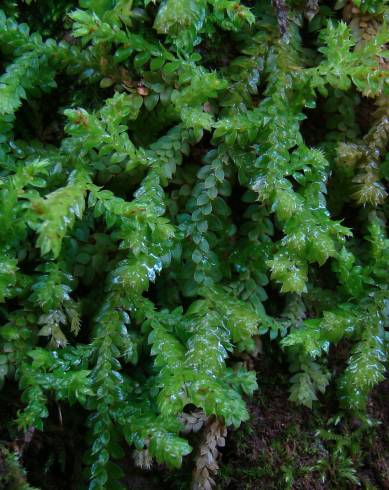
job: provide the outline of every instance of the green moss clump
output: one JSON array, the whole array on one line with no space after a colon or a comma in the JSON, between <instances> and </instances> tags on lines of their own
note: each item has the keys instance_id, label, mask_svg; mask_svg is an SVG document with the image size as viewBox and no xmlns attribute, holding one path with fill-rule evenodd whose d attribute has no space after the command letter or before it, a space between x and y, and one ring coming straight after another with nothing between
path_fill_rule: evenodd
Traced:
<instances>
[{"instance_id":1,"label":"green moss clump","mask_svg":"<svg viewBox=\"0 0 389 490\"><path fill-rule=\"evenodd\" d=\"M193 449L180 417L195 407L222 425L236 428L250 417L245 401L257 388L256 373L241 361L258 352L258 335L276 342L291 366L290 400L311 407L330 384L337 387L340 406L358 415L364 413L370 390L383 379L387 357L388 277L389 242L386 234L388 117L387 92L387 11L384 1L358 2L335 9L312 2L241 2L233 0L152 0L6 1L0 14L0 383L10 380L18 386L16 425L19 430L45 431L54 401L87 412L86 482L91 490L121 488L123 448L129 445L146 459L178 468ZM351 346L339 373L327 365L330 351L343 340Z\"/></svg>"}]
</instances>

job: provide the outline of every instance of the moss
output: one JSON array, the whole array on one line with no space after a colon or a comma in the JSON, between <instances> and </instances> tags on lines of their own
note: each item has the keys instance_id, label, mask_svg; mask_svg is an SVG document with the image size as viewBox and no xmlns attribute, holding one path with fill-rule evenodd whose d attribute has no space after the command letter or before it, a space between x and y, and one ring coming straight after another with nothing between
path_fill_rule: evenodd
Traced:
<instances>
[{"instance_id":1,"label":"moss","mask_svg":"<svg viewBox=\"0 0 389 490\"><path fill-rule=\"evenodd\" d=\"M264 488L278 490L289 488L299 490L322 490L330 488L349 489L354 488L377 489L386 488L389 482L389 432L387 428L387 405L389 389L389 381L385 381L374 390L368 406L368 416L362 420L348 416L338 411L328 398L326 405L311 412L292 406L286 398L285 392L269 380L269 384L265 384L260 395L256 395L250 405L250 420L240 430L230 434L228 447L223 457L218 484L218 488L223 489L252 490Z\"/></svg>"},{"instance_id":2,"label":"moss","mask_svg":"<svg viewBox=\"0 0 389 490\"><path fill-rule=\"evenodd\" d=\"M41 464L32 477L43 486L56 487L55 472L67 473L61 486L74 484L94 490L124 487L126 447L130 447L139 467L182 467L180 484L209 488L218 467L219 446L224 446L226 430L234 430L254 416L253 427L235 447L236 455L252 462L240 466L247 472L237 484L287 487L355 484L363 466L358 432L348 425L348 417L366 418L370 392L384 379L387 363L388 263L386 154L389 136L386 84L387 9L384 0L318 6L317 0L260 0L253 2L234 0L6 0L0 17L0 385L12 411L1 430L9 448L33 428L38 435L31 446L31 455L42 443ZM256 360L263 349L274 364L271 377ZM261 381L272 387L273 393L266 392L249 402ZM323 423L342 409L342 427ZM191 417L202 432L197 438L186 428ZM360 122L368 100L367 120ZM332 352L343 351L335 364Z\"/></svg>"}]
</instances>

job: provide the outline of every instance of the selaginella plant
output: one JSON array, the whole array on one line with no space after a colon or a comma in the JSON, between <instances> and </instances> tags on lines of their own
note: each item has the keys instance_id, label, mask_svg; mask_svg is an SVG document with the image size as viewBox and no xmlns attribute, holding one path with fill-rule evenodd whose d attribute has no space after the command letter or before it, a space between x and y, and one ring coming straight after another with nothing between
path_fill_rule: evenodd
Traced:
<instances>
[{"instance_id":1,"label":"selaginella plant","mask_svg":"<svg viewBox=\"0 0 389 490\"><path fill-rule=\"evenodd\" d=\"M184 420L191 419L197 430L208 427L199 452L212 455L196 467L195 489L211 487L218 444L224 444L226 427L237 427L249 417L244 398L254 392L261 374L247 368L243 355L258 353L258 335L279 345L292 370L290 400L310 406L330 383L337 388L342 408L362 414L370 391L383 377L388 355L385 334L389 307L388 288L389 241L386 237L389 123L386 6L381 0L338 2L336 9L313 2L206 0L101 0L18 2L7 0L0 11L0 220L1 382L14 379L20 394L16 424L20 431L43 431L53 400L80 406L87 414L86 484L92 490L121 488L123 447L132 446L139 465L148 467L153 460L177 468L192 450ZM341 341L348 348L347 361L335 374L327 355Z\"/></svg>"}]
</instances>

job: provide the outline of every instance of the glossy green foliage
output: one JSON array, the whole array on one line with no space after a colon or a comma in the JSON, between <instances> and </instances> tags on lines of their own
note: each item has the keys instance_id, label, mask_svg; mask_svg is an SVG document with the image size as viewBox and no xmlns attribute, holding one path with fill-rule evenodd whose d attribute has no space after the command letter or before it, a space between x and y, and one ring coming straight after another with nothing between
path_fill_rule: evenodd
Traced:
<instances>
[{"instance_id":1,"label":"glossy green foliage","mask_svg":"<svg viewBox=\"0 0 389 490\"><path fill-rule=\"evenodd\" d=\"M342 408L363 412L370 390L383 378L387 363L389 241L386 236L388 168L387 29L383 2L353 2L364 13L374 14L376 33L360 43L335 9L320 9L303 22L304 4L288 2L286 30L279 11L268 1L252 2L251 7L234 0L170 0L156 1L92 0L6 3L0 14L0 349L0 382L15 380L21 393L16 423L21 430L43 430L53 401L63 400L87 413L86 483L91 490L122 488L120 462L127 444L174 468L192 451L179 416L195 407L235 428L249 417L245 401L257 387L257 376L242 360L258 354L258 339L276 344L291 364L291 400L311 407L331 382L337 388ZM348 349L347 360L335 372L329 355L338 344ZM369 112L362 124L363 102L368 101Z\"/></svg>"}]
</instances>

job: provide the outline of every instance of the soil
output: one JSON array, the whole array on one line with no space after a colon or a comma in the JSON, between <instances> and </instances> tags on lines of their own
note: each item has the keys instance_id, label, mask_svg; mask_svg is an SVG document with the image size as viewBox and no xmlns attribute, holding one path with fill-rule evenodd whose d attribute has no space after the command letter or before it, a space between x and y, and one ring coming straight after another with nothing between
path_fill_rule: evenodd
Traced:
<instances>
[{"instance_id":1,"label":"soil","mask_svg":"<svg viewBox=\"0 0 389 490\"><path fill-rule=\"evenodd\" d=\"M251 420L238 430L229 433L222 461L218 488L225 490L267 490L278 489L309 490L352 489L363 488L371 490L389 489L389 378L375 388L370 398L367 409L368 418L374 422L372 427L367 429L362 420L344 417L336 427L329 420L337 413L336 403L329 397L322 401L321 407L313 410L296 406L287 399L288 391L287 380L280 377L262 384L261 389L249 403ZM354 483L344 476L347 472L342 472L344 463L355 470L355 476L358 483ZM319 431L329 432L331 440L327 440ZM344 455L337 458L333 457L341 447ZM278 365L274 372L281 372Z\"/></svg>"}]
</instances>

